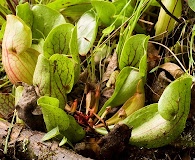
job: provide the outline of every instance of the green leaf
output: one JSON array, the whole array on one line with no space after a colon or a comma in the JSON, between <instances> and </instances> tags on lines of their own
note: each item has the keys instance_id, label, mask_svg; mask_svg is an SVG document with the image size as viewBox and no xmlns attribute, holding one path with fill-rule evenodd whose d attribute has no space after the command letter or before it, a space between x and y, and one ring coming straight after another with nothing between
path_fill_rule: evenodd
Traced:
<instances>
[{"instance_id":1,"label":"green leaf","mask_svg":"<svg viewBox=\"0 0 195 160\"><path fill-rule=\"evenodd\" d=\"M59 104L58 99L52 97L44 96L42 97L40 97L37 102L40 107L41 107L45 124L46 124L47 131L51 131L54 128L58 126L59 128L60 133L62 133L66 131L70 124L69 116L65 113L65 111L58 107L60 106L56 104Z\"/></svg>"},{"instance_id":2,"label":"green leaf","mask_svg":"<svg viewBox=\"0 0 195 160\"><path fill-rule=\"evenodd\" d=\"M92 6L94 7L96 11L98 16L102 22L106 25L110 25L111 24L113 20L112 18L116 12L116 10L115 5L110 2L106 1L94 0L92 1L91 2Z\"/></svg>"},{"instance_id":3,"label":"green leaf","mask_svg":"<svg viewBox=\"0 0 195 160\"><path fill-rule=\"evenodd\" d=\"M130 17L132 14L134 10L134 7L132 7L131 2L132 1L122 0L117 0L112 3L115 5L116 9L116 14L120 14L121 11L124 10L122 14L123 15L127 17Z\"/></svg>"},{"instance_id":4,"label":"green leaf","mask_svg":"<svg viewBox=\"0 0 195 160\"><path fill-rule=\"evenodd\" d=\"M154 6L161 7L159 3L155 0L152 0L151 2L151 6Z\"/></svg>"},{"instance_id":5,"label":"green leaf","mask_svg":"<svg viewBox=\"0 0 195 160\"><path fill-rule=\"evenodd\" d=\"M36 5L32 8L33 16L33 24L32 28L33 38L36 39L43 38L47 37L47 36L52 29L61 24L62 24L66 23L64 17L58 12L50 8L43 5Z\"/></svg>"},{"instance_id":6,"label":"green leaf","mask_svg":"<svg viewBox=\"0 0 195 160\"><path fill-rule=\"evenodd\" d=\"M115 124L120 121L126 118L126 117L130 115L139 109L143 107L144 107L145 103L145 97L144 84L146 84L142 81L144 80L140 80L137 85L137 89L134 95L128 99L118 111L110 118L105 121L105 123L109 126ZM126 113L121 115L121 110L123 114L124 113Z\"/></svg>"},{"instance_id":7,"label":"green leaf","mask_svg":"<svg viewBox=\"0 0 195 160\"><path fill-rule=\"evenodd\" d=\"M59 138L61 138L65 136L70 142L76 142L84 138L85 134L85 132L83 129L76 121L72 116L66 114L66 113L63 109L59 108L59 100L56 98L54 98L46 96L43 96L39 98L37 102L38 104L42 109L43 117L46 125L47 131L51 131L54 128L58 126L59 128L60 135Z\"/></svg>"},{"instance_id":8,"label":"green leaf","mask_svg":"<svg viewBox=\"0 0 195 160\"><path fill-rule=\"evenodd\" d=\"M174 81L166 88L161 97L158 103L152 104L141 109L135 112L124 120L123 123L127 124L129 127L133 127L130 140L130 144L135 145L140 147L155 148L163 146L168 144L175 140L179 136L183 130L185 126L187 117L188 117L190 107L191 91L192 77L188 75L184 75Z\"/></svg>"},{"instance_id":9,"label":"green leaf","mask_svg":"<svg viewBox=\"0 0 195 160\"><path fill-rule=\"evenodd\" d=\"M74 73L75 78L74 81L76 83L79 77L80 71L80 61L78 51L77 37L76 26L75 28L72 24L66 23L67 24L63 24L56 27L51 31L45 41L43 48L44 52L44 56L47 58L49 58L53 55L55 54L59 54L70 55L73 63L75 68Z\"/></svg>"},{"instance_id":10,"label":"green leaf","mask_svg":"<svg viewBox=\"0 0 195 160\"><path fill-rule=\"evenodd\" d=\"M127 66L131 66L134 67L139 68L141 57L142 59L143 55L146 55L147 51L147 45L149 38L149 37L143 34L136 34L138 35L131 36L125 43L122 50L120 59L119 64L119 68L121 69ZM146 68L147 64L145 59L143 62L145 64L141 65L141 66ZM144 70L146 70L145 68Z\"/></svg>"},{"instance_id":11,"label":"green leaf","mask_svg":"<svg viewBox=\"0 0 195 160\"><path fill-rule=\"evenodd\" d=\"M79 55L78 51L79 53L78 49L77 36L77 27L75 26L71 31L71 37L69 45L70 50L70 54L75 61L77 63L78 63L79 66L80 64L80 59Z\"/></svg>"},{"instance_id":12,"label":"green leaf","mask_svg":"<svg viewBox=\"0 0 195 160\"><path fill-rule=\"evenodd\" d=\"M146 78L147 74L147 51L145 51L145 52L141 59L140 60L139 67L139 71L141 75L142 76Z\"/></svg>"},{"instance_id":13,"label":"green leaf","mask_svg":"<svg viewBox=\"0 0 195 160\"><path fill-rule=\"evenodd\" d=\"M92 7L91 3L79 3L81 4L76 4L68 7L66 8L62 11L61 10L61 14L65 16L66 17L71 17L73 20L78 19L86 12L90 10Z\"/></svg>"},{"instance_id":14,"label":"green leaf","mask_svg":"<svg viewBox=\"0 0 195 160\"><path fill-rule=\"evenodd\" d=\"M73 60L72 60L64 55L55 54L50 58L50 62L51 70L50 69L51 77L51 81L53 84L54 91L55 89L56 91L56 95L59 92L63 93L64 92L65 94L69 93L72 89L74 82L74 64ZM58 90L56 90L57 89L58 87Z\"/></svg>"},{"instance_id":15,"label":"green leaf","mask_svg":"<svg viewBox=\"0 0 195 160\"><path fill-rule=\"evenodd\" d=\"M147 73L147 64L148 66L147 61L147 53L148 41L150 37L148 35L143 41L142 46L143 44L142 48L143 46L143 55L140 60L139 64L139 68L140 74L144 77L146 77Z\"/></svg>"},{"instance_id":16,"label":"green leaf","mask_svg":"<svg viewBox=\"0 0 195 160\"><path fill-rule=\"evenodd\" d=\"M53 55L56 54L60 54L71 55L69 46L71 37L72 31L74 27L72 24L66 23L68 24L63 24L58 26L53 29L52 30L49 34L45 40L45 42L43 48L44 52L44 56L47 58L49 58Z\"/></svg>"},{"instance_id":17,"label":"green leaf","mask_svg":"<svg viewBox=\"0 0 195 160\"><path fill-rule=\"evenodd\" d=\"M140 17L144 12L150 5L152 1L148 1L148 3L145 3L145 0L140 0L139 4L138 2L137 4L134 8L134 13L130 19L126 28L123 27L120 33L119 41L116 49L117 51L118 57L120 58L125 42L131 38L133 31L134 29L135 31L135 28Z\"/></svg>"},{"instance_id":18,"label":"green leaf","mask_svg":"<svg viewBox=\"0 0 195 160\"><path fill-rule=\"evenodd\" d=\"M52 94L51 86L50 69L51 71L50 66L49 59L45 58L43 54L40 54L38 58L37 63L33 77L33 84L38 86L39 90L39 91L42 96L45 95L51 96Z\"/></svg>"},{"instance_id":19,"label":"green leaf","mask_svg":"<svg viewBox=\"0 0 195 160\"><path fill-rule=\"evenodd\" d=\"M83 15L82 15L77 24L78 42L79 54L83 56L85 56L93 45L94 42L97 34L98 26L98 22L97 22L95 14L93 10L87 12Z\"/></svg>"},{"instance_id":20,"label":"green leaf","mask_svg":"<svg viewBox=\"0 0 195 160\"><path fill-rule=\"evenodd\" d=\"M67 143L68 139L65 137L63 137L63 138L59 144L59 146L62 146Z\"/></svg>"},{"instance_id":21,"label":"green leaf","mask_svg":"<svg viewBox=\"0 0 195 160\"><path fill-rule=\"evenodd\" d=\"M55 10L59 11L66 8L70 6L73 6L77 4L85 3L89 3L91 1L89 0L56 0L48 4L47 5L47 6Z\"/></svg>"},{"instance_id":22,"label":"green leaf","mask_svg":"<svg viewBox=\"0 0 195 160\"><path fill-rule=\"evenodd\" d=\"M190 8L195 12L195 0L189 0L187 1Z\"/></svg>"},{"instance_id":23,"label":"green leaf","mask_svg":"<svg viewBox=\"0 0 195 160\"><path fill-rule=\"evenodd\" d=\"M47 96L41 96L41 98L39 98L38 103L39 104L45 104L49 106L52 106L59 107L60 102L59 101L57 98L55 98Z\"/></svg>"},{"instance_id":24,"label":"green leaf","mask_svg":"<svg viewBox=\"0 0 195 160\"><path fill-rule=\"evenodd\" d=\"M187 116L189 112L190 101L191 97L190 94L191 90L192 78L188 75L184 75L173 82L167 87L165 89L162 95L159 100L158 105L158 111L161 116L165 119L170 121L171 120L177 119L178 117Z\"/></svg>"},{"instance_id":25,"label":"green leaf","mask_svg":"<svg viewBox=\"0 0 195 160\"><path fill-rule=\"evenodd\" d=\"M54 128L48 132L42 137L41 141L46 141L51 139L59 135L60 134L58 125L57 127Z\"/></svg>"},{"instance_id":26,"label":"green leaf","mask_svg":"<svg viewBox=\"0 0 195 160\"><path fill-rule=\"evenodd\" d=\"M0 110L0 117L6 119L10 118L10 115L12 115L15 108L15 100L13 95L11 94L5 93L1 93L0 96L0 107L1 105Z\"/></svg>"},{"instance_id":27,"label":"green leaf","mask_svg":"<svg viewBox=\"0 0 195 160\"><path fill-rule=\"evenodd\" d=\"M38 59L33 79L33 84L38 86L41 95L47 95L49 96L58 98L60 101L60 107L63 108L66 103L66 94L70 92L72 89L74 82L75 62L71 59L66 56L67 55L54 54L54 55L50 57L50 59L45 58L43 55L40 55Z\"/></svg>"},{"instance_id":28,"label":"green leaf","mask_svg":"<svg viewBox=\"0 0 195 160\"><path fill-rule=\"evenodd\" d=\"M81 67L80 64L80 60L78 48L77 37L77 27L74 27L72 31L70 42L69 46L70 50L70 53L74 62L74 84L78 81L80 74Z\"/></svg>"},{"instance_id":29,"label":"green leaf","mask_svg":"<svg viewBox=\"0 0 195 160\"><path fill-rule=\"evenodd\" d=\"M152 104L151 104L140 109L135 112L131 115L126 118L123 122L124 123L128 125L128 126L132 125L135 129L136 128L144 124L144 122L147 122L151 120L149 119L151 119L156 115L158 114L158 104L156 103ZM146 115L148 116L145 116Z\"/></svg>"},{"instance_id":30,"label":"green leaf","mask_svg":"<svg viewBox=\"0 0 195 160\"><path fill-rule=\"evenodd\" d=\"M19 17L31 28L33 23L33 14L31 9L30 8L30 4L26 2L27 3L17 5L16 10L16 15Z\"/></svg>"},{"instance_id":31,"label":"green leaf","mask_svg":"<svg viewBox=\"0 0 195 160\"><path fill-rule=\"evenodd\" d=\"M115 107L120 105L127 101L130 97L132 97L136 91L137 83L138 85L139 80L143 78L138 71L138 70L135 69L130 67L126 67L122 69L118 76L116 80L115 89L113 94L105 103L101 109L98 114L99 115L101 116L108 106Z\"/></svg>"},{"instance_id":32,"label":"green leaf","mask_svg":"<svg viewBox=\"0 0 195 160\"><path fill-rule=\"evenodd\" d=\"M74 143L79 141L84 138L85 134L85 131L83 129L71 115L67 115L69 116L70 124L68 129L64 132L61 133L64 135L65 135L65 137L69 140Z\"/></svg>"}]
</instances>

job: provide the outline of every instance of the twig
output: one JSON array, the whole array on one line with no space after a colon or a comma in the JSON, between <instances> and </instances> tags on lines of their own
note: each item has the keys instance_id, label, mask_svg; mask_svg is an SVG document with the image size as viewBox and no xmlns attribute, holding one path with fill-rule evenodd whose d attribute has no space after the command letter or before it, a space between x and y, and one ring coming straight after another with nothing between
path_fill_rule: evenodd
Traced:
<instances>
[{"instance_id":1,"label":"twig","mask_svg":"<svg viewBox=\"0 0 195 160\"><path fill-rule=\"evenodd\" d=\"M107 132L110 132L110 130L107 125L105 121L99 116L95 113L94 114L93 112L94 116L97 116L95 117L99 119L99 121L101 121L103 123L105 128L106 128Z\"/></svg>"}]
</instances>

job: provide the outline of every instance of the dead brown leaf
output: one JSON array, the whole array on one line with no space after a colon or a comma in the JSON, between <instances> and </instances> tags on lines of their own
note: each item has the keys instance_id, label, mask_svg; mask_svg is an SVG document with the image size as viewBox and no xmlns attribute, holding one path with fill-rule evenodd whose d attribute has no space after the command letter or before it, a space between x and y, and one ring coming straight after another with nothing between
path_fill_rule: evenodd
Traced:
<instances>
[{"instance_id":1,"label":"dead brown leaf","mask_svg":"<svg viewBox=\"0 0 195 160\"><path fill-rule=\"evenodd\" d=\"M149 42L148 45L147 51L148 55L148 61L147 59L148 63L148 71L149 71L156 67L157 66L158 66L160 59L159 51L155 48L154 44L153 44Z\"/></svg>"},{"instance_id":2,"label":"dead brown leaf","mask_svg":"<svg viewBox=\"0 0 195 160\"><path fill-rule=\"evenodd\" d=\"M102 82L103 82L107 81L110 77L110 76L114 71L117 67L118 65L117 56L118 55L114 52L113 56L112 56L110 61L107 67L106 71L103 75Z\"/></svg>"},{"instance_id":3,"label":"dead brown leaf","mask_svg":"<svg viewBox=\"0 0 195 160\"><path fill-rule=\"evenodd\" d=\"M179 77L183 74L184 74L184 72L177 64L169 62L163 64L158 68L161 68L165 70L170 73L173 77L174 79L175 77L175 79Z\"/></svg>"}]
</instances>

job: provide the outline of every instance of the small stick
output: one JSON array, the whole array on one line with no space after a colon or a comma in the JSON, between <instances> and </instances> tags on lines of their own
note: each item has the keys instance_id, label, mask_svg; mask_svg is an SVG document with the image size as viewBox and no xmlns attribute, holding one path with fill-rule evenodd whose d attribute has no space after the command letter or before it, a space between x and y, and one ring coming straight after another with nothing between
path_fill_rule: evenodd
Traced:
<instances>
[{"instance_id":1,"label":"small stick","mask_svg":"<svg viewBox=\"0 0 195 160\"><path fill-rule=\"evenodd\" d=\"M104 120L95 113L93 113L95 117L96 116L99 120L100 121L104 124L104 127L106 128L107 132L110 132L110 130Z\"/></svg>"}]
</instances>

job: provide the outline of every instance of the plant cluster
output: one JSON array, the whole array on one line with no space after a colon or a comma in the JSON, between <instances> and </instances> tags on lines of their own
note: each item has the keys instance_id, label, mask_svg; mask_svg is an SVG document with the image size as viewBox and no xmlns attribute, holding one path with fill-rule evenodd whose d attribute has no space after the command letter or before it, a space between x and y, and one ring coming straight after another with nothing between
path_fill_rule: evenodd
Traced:
<instances>
[{"instance_id":1,"label":"plant cluster","mask_svg":"<svg viewBox=\"0 0 195 160\"><path fill-rule=\"evenodd\" d=\"M191 90L193 79L193 70L194 62L193 58L194 50L194 27L189 28L191 33L185 45L188 52L188 63L186 68L186 62L182 64L182 59L176 55L183 41L182 36L182 31L179 39L169 48L165 45L168 38L177 26L183 25L183 30L189 27L190 22L182 20L182 6L183 4L181 0L163 0L162 2L158 0L115 0L111 1L101 0L56 0L52 1L37 1L13 3L9 1L0 3L1 23L0 39L2 39L2 64L7 76L9 80L4 82L1 87L5 87L10 82L14 85L12 93L2 93L0 97L1 111L2 117L6 119L11 111L22 101L24 91L25 89L20 82L29 86L34 86L36 91L36 105L34 109L38 107L41 111L46 126L47 134L42 138L45 140L55 137L61 140L60 145L67 143L72 146L72 144L81 140L85 137L87 127L96 132L105 135L117 124L124 124L133 129L129 141L130 144L149 148L157 148L171 143L180 135L184 128L189 114L191 98ZM173 77L174 78L162 93L157 103L153 103L145 106L146 98L146 93L145 89L148 79L148 75L157 72L158 68L164 68L158 64L171 61L177 63L181 74ZM86 71L87 75L81 83L90 83L94 89L87 89L86 94L85 113L78 109L78 101L75 100L70 103L68 97L72 92L74 87L80 83L81 79L81 74ZM148 71L148 63L151 59L148 53L148 49L149 43L161 46L160 51L164 52L163 47L170 52L172 59L167 58L150 68L150 74ZM114 91L111 96L102 106L100 105L102 89L114 87ZM110 56L114 57L113 51L116 57L115 65L111 71L106 72L106 61ZM106 118L111 109L121 107L111 118ZM192 0L187 1L192 10L195 10ZM154 26L155 33L153 38L149 29ZM159 13L156 21L151 20L156 12ZM156 59L160 60L159 56L151 55ZM105 81L107 81L107 87L105 87ZM21 118L18 109L18 117ZM105 78L105 71L107 74L107 78ZM96 84L95 87L91 84Z\"/></svg>"}]
</instances>

